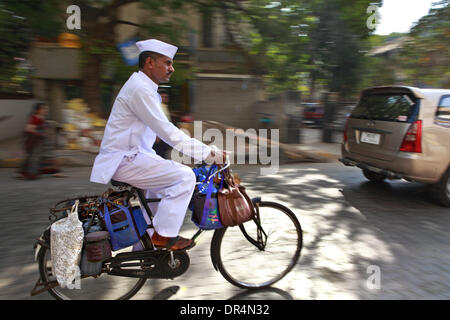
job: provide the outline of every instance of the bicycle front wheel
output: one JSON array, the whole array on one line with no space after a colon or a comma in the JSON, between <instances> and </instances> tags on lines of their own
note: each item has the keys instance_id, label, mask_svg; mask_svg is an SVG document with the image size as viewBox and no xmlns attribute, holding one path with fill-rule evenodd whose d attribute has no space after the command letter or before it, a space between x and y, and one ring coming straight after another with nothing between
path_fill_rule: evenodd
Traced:
<instances>
[{"instance_id":1,"label":"bicycle front wheel","mask_svg":"<svg viewBox=\"0 0 450 320\"><path fill-rule=\"evenodd\" d=\"M215 232L211 248L211 253L218 269L225 279L234 285L243 288L265 288L280 280L295 266L299 259L302 247L302 231L300 223L293 212L281 204L270 202L260 202L257 206L257 214L255 218L237 227L222 228Z\"/></svg>"}]
</instances>

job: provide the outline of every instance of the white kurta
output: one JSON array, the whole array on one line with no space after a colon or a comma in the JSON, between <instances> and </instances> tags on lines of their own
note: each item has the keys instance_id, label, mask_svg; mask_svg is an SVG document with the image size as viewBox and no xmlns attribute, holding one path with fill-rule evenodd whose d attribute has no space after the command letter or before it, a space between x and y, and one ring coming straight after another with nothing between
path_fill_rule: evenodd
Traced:
<instances>
[{"instance_id":1,"label":"white kurta","mask_svg":"<svg viewBox=\"0 0 450 320\"><path fill-rule=\"evenodd\" d=\"M99 153L95 160L91 175L91 181L97 183L108 184L112 178L146 190L148 197L153 196L161 197L162 201L151 208L155 217L153 221L156 230L161 236L172 237L178 235L195 185L195 176L190 168L170 160L160 158L152 148L157 136L175 149L199 161L204 160L210 155L211 148L197 140L189 137L170 122L164 114L160 106L161 100L157 92L158 86L146 75L140 71L133 74L121 89L116 99L106 126Z\"/></svg>"}]
</instances>

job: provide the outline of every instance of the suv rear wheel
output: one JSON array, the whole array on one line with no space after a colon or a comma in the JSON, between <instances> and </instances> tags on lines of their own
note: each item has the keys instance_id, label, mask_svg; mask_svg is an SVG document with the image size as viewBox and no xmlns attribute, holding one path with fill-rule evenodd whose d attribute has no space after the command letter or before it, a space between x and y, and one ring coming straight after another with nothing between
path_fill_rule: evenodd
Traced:
<instances>
[{"instance_id":1,"label":"suv rear wheel","mask_svg":"<svg viewBox=\"0 0 450 320\"><path fill-rule=\"evenodd\" d=\"M438 183L432 186L432 192L434 196L439 203L444 206L450 207L450 168L448 168L447 171L442 178Z\"/></svg>"},{"instance_id":2,"label":"suv rear wheel","mask_svg":"<svg viewBox=\"0 0 450 320\"><path fill-rule=\"evenodd\" d=\"M373 182L383 182L386 178L386 176L382 174L377 173L366 169L362 169L364 176L369 180Z\"/></svg>"}]
</instances>

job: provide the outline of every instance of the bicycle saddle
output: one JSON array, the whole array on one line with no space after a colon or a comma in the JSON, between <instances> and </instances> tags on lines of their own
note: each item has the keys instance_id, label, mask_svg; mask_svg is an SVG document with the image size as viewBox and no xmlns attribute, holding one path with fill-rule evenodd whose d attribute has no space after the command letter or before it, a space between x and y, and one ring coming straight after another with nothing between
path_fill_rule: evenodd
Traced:
<instances>
[{"instance_id":1,"label":"bicycle saddle","mask_svg":"<svg viewBox=\"0 0 450 320\"><path fill-rule=\"evenodd\" d=\"M133 187L130 184L123 182L118 181L111 179L111 181L110 181L112 185L112 186L119 187Z\"/></svg>"}]
</instances>

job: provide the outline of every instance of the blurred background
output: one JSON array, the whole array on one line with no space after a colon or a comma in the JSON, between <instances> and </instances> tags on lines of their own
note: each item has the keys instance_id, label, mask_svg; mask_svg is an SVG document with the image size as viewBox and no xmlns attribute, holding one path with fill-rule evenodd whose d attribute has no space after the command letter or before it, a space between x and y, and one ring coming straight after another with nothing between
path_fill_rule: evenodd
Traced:
<instances>
[{"instance_id":1,"label":"blurred background","mask_svg":"<svg viewBox=\"0 0 450 320\"><path fill-rule=\"evenodd\" d=\"M4 38L0 51L0 140L13 139L21 135L33 104L38 100L49 104L49 118L60 132L59 145L67 149L97 152L105 124L118 91L131 74L137 70L137 50L134 43L142 39L157 38L177 45L179 49L175 59L176 71L166 89L169 95L168 108L173 122L181 126L194 120L212 120L230 128L280 128L280 140L284 143L301 144L305 137L302 128L318 128L321 142L337 142L334 133L343 130L345 118L356 103L362 89L372 86L399 84L421 87L450 88L450 1L354 0L295 0L277 1L255 0L163 0L48 0L44 1L22 0L0 0L0 31ZM404 28L398 32L395 26Z\"/></svg>"},{"instance_id":2,"label":"blurred background","mask_svg":"<svg viewBox=\"0 0 450 320\"><path fill-rule=\"evenodd\" d=\"M174 60L175 71L170 82L160 89L172 122L191 131L193 120L203 120L203 129L279 129L281 168L277 174L262 175L256 165L233 166L252 196L262 195L265 201L281 202L296 212L305 232L301 262L271 296L289 299L449 299L450 223L448 208L435 205L429 198L428 186L400 181L378 184L369 183L357 168L347 167L336 161L341 155L340 143L346 118L358 100L361 90L373 86L403 85L427 88L450 88L450 5L448 0L175 0L0 0L0 168L0 176L2 197L0 201L0 225L5 226L0 238L0 299L26 299L38 276L32 245L48 224L47 211L55 202L71 197L104 193L105 186L89 182L89 175L115 98L125 81L138 69L136 41L157 38L180 47ZM203 241L203 249L192 251L191 273L175 283L182 287L176 299L242 299L246 294L260 297L257 292L247 293L228 284L209 264L208 241ZM48 103L48 138L42 149L33 154L24 150L24 131L37 102ZM49 156L53 147L55 161L50 168L39 168L37 175L63 170L59 176L66 179L42 179L24 182L11 176L30 156ZM375 265L382 270L382 290L368 290L368 267ZM150 299L167 286L165 279L144 287L137 299ZM193 223L185 223L186 231L193 231ZM48 293L31 299L50 299Z\"/></svg>"}]
</instances>

